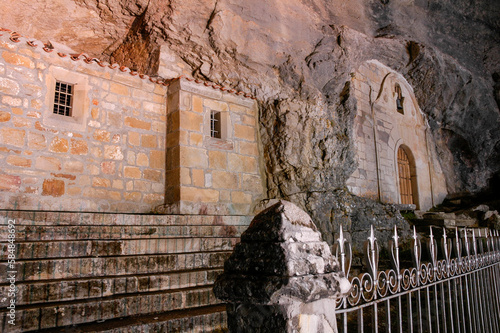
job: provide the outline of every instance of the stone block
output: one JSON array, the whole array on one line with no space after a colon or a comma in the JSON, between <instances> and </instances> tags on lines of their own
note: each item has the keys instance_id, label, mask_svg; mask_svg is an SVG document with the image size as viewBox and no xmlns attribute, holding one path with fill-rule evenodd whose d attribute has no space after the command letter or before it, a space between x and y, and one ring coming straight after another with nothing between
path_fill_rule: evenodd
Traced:
<instances>
[{"instance_id":1,"label":"stone block","mask_svg":"<svg viewBox=\"0 0 500 333\"><path fill-rule=\"evenodd\" d=\"M208 168L208 158L206 150L197 148L180 146L180 166L185 167L204 168Z\"/></svg>"},{"instance_id":2,"label":"stone block","mask_svg":"<svg viewBox=\"0 0 500 333\"><path fill-rule=\"evenodd\" d=\"M70 150L71 154L76 155L86 155L88 152L88 147L87 142L83 140L79 140L71 139L70 148L71 146Z\"/></svg>"},{"instance_id":3,"label":"stone block","mask_svg":"<svg viewBox=\"0 0 500 333\"><path fill-rule=\"evenodd\" d=\"M141 179L142 174L139 168L136 167L126 166L124 168L124 177L129 178Z\"/></svg>"},{"instance_id":4,"label":"stone block","mask_svg":"<svg viewBox=\"0 0 500 333\"><path fill-rule=\"evenodd\" d=\"M14 166L25 167L31 167L32 163L33 162L29 159L23 158L19 156L13 155L9 155L6 160L7 163Z\"/></svg>"},{"instance_id":5,"label":"stone block","mask_svg":"<svg viewBox=\"0 0 500 333\"><path fill-rule=\"evenodd\" d=\"M27 119L19 117L14 117L13 119L13 123L15 127L32 127L32 123L30 119Z\"/></svg>"},{"instance_id":6,"label":"stone block","mask_svg":"<svg viewBox=\"0 0 500 333\"><path fill-rule=\"evenodd\" d=\"M52 141L49 147L49 151L57 153L64 153L68 152L69 148L69 144L67 139L63 138L55 137Z\"/></svg>"},{"instance_id":7,"label":"stone block","mask_svg":"<svg viewBox=\"0 0 500 333\"><path fill-rule=\"evenodd\" d=\"M178 111L173 111L167 115L167 133L175 132L179 130L180 124L180 112Z\"/></svg>"},{"instance_id":8,"label":"stone block","mask_svg":"<svg viewBox=\"0 0 500 333\"><path fill-rule=\"evenodd\" d=\"M151 128L151 123L146 121L141 120L137 118L131 117L125 117L124 123L126 124L124 125L131 127L146 130L150 130Z\"/></svg>"},{"instance_id":9,"label":"stone block","mask_svg":"<svg viewBox=\"0 0 500 333\"><path fill-rule=\"evenodd\" d=\"M148 155L147 155L144 153L138 153L137 155L136 164L139 166L149 166L149 160Z\"/></svg>"},{"instance_id":10,"label":"stone block","mask_svg":"<svg viewBox=\"0 0 500 333\"><path fill-rule=\"evenodd\" d=\"M2 56L7 63L17 66L22 66L30 69L34 69L35 68L35 64L30 58L20 55L19 54L7 51L3 51L5 52L2 52Z\"/></svg>"},{"instance_id":11,"label":"stone block","mask_svg":"<svg viewBox=\"0 0 500 333\"><path fill-rule=\"evenodd\" d=\"M296 332L302 315L315 316L317 325L307 328L312 330L300 332L336 332L336 321L334 312L336 299L346 294L350 289L350 284L340 271L337 260L331 253L328 244L322 241L320 234L309 216L293 204L284 201L280 201L255 217L250 226L241 236L241 242L237 244L233 253L224 266L224 273L217 278L214 285L214 292L217 297L228 303L229 329L235 332ZM259 316L260 320L256 321L254 316Z\"/></svg>"},{"instance_id":12,"label":"stone block","mask_svg":"<svg viewBox=\"0 0 500 333\"><path fill-rule=\"evenodd\" d=\"M252 203L252 195L247 193L237 191L233 191L232 193L231 191L231 200L233 203L250 204Z\"/></svg>"},{"instance_id":13,"label":"stone block","mask_svg":"<svg viewBox=\"0 0 500 333\"><path fill-rule=\"evenodd\" d=\"M203 188L203 189L191 187L182 187L180 193L180 200L184 201L199 202L213 203L218 202L219 198L219 192L215 190L211 189L207 189Z\"/></svg>"},{"instance_id":14,"label":"stone block","mask_svg":"<svg viewBox=\"0 0 500 333\"><path fill-rule=\"evenodd\" d=\"M158 144L157 143L157 136L155 135L150 135L145 134L141 135L141 146L147 148L157 148Z\"/></svg>"},{"instance_id":15,"label":"stone block","mask_svg":"<svg viewBox=\"0 0 500 333\"><path fill-rule=\"evenodd\" d=\"M57 171L61 170L61 162L58 158L52 157L41 156L36 158L35 167L38 169L50 171Z\"/></svg>"},{"instance_id":16,"label":"stone block","mask_svg":"<svg viewBox=\"0 0 500 333\"><path fill-rule=\"evenodd\" d=\"M139 192L125 192L124 195L124 199L128 201L140 202L141 200L141 193Z\"/></svg>"},{"instance_id":17,"label":"stone block","mask_svg":"<svg viewBox=\"0 0 500 333\"><path fill-rule=\"evenodd\" d=\"M226 152L218 151L210 151L208 152L209 160L209 168L211 169L222 170L226 170L227 168L227 154Z\"/></svg>"},{"instance_id":18,"label":"stone block","mask_svg":"<svg viewBox=\"0 0 500 333\"><path fill-rule=\"evenodd\" d=\"M255 141L255 128L250 126L235 124L234 127L234 134L235 138L241 139L249 141Z\"/></svg>"},{"instance_id":19,"label":"stone block","mask_svg":"<svg viewBox=\"0 0 500 333\"><path fill-rule=\"evenodd\" d=\"M164 194L150 193L144 196L144 202L152 206L158 205L163 203L164 201Z\"/></svg>"},{"instance_id":20,"label":"stone block","mask_svg":"<svg viewBox=\"0 0 500 333\"><path fill-rule=\"evenodd\" d=\"M220 189L238 189L239 187L238 176L235 174L230 172L214 170L213 172L212 170L212 184L213 188Z\"/></svg>"},{"instance_id":21,"label":"stone block","mask_svg":"<svg viewBox=\"0 0 500 333\"><path fill-rule=\"evenodd\" d=\"M256 126L256 118L252 116L246 115L242 115L241 118L241 122L246 125L248 125L254 127Z\"/></svg>"},{"instance_id":22,"label":"stone block","mask_svg":"<svg viewBox=\"0 0 500 333\"><path fill-rule=\"evenodd\" d=\"M255 157L245 156L237 154L228 154L228 169L236 172L253 173L257 173L257 160Z\"/></svg>"},{"instance_id":23,"label":"stone block","mask_svg":"<svg viewBox=\"0 0 500 333\"><path fill-rule=\"evenodd\" d=\"M181 111L180 114L180 128L186 130L191 131L202 132L203 124L203 116L200 114L193 112L187 112Z\"/></svg>"},{"instance_id":24,"label":"stone block","mask_svg":"<svg viewBox=\"0 0 500 333\"><path fill-rule=\"evenodd\" d=\"M11 118L11 113L3 111L0 111L0 122L6 122L10 120Z\"/></svg>"},{"instance_id":25,"label":"stone block","mask_svg":"<svg viewBox=\"0 0 500 333\"><path fill-rule=\"evenodd\" d=\"M124 85L117 83L111 82L110 87L110 91L113 93L125 96L129 96L130 94L130 88Z\"/></svg>"},{"instance_id":26,"label":"stone block","mask_svg":"<svg viewBox=\"0 0 500 333\"><path fill-rule=\"evenodd\" d=\"M156 170L149 169L145 169L143 173L144 179L151 180L151 181L160 182L162 178L162 174L160 171Z\"/></svg>"},{"instance_id":27,"label":"stone block","mask_svg":"<svg viewBox=\"0 0 500 333\"><path fill-rule=\"evenodd\" d=\"M190 185L192 184L192 180L190 170L189 168L180 168L180 184L183 185Z\"/></svg>"},{"instance_id":28,"label":"stone block","mask_svg":"<svg viewBox=\"0 0 500 333\"><path fill-rule=\"evenodd\" d=\"M224 101L209 99L204 99L203 104L203 105L211 110L218 111L228 111L229 109L228 103Z\"/></svg>"},{"instance_id":29,"label":"stone block","mask_svg":"<svg viewBox=\"0 0 500 333\"><path fill-rule=\"evenodd\" d=\"M135 191L139 191L143 193L152 191L151 190L151 183L146 181L145 181L138 180L134 181L134 189Z\"/></svg>"},{"instance_id":30,"label":"stone block","mask_svg":"<svg viewBox=\"0 0 500 333\"><path fill-rule=\"evenodd\" d=\"M167 127L165 122L155 121L153 121L152 124L152 130L156 132L162 133L166 133L166 127Z\"/></svg>"},{"instance_id":31,"label":"stone block","mask_svg":"<svg viewBox=\"0 0 500 333\"><path fill-rule=\"evenodd\" d=\"M119 160L123 160L124 156L122 150L122 149L120 146L108 145L104 147L104 158L106 159Z\"/></svg>"},{"instance_id":32,"label":"stone block","mask_svg":"<svg viewBox=\"0 0 500 333\"><path fill-rule=\"evenodd\" d=\"M3 144L11 145L19 147L23 147L25 143L25 138L26 134L24 130L13 129L5 127L1 129L1 139Z\"/></svg>"},{"instance_id":33,"label":"stone block","mask_svg":"<svg viewBox=\"0 0 500 333\"><path fill-rule=\"evenodd\" d=\"M16 81L6 78L0 78L0 92L3 94L14 95L18 95L20 91L20 89L19 85Z\"/></svg>"},{"instance_id":34,"label":"stone block","mask_svg":"<svg viewBox=\"0 0 500 333\"><path fill-rule=\"evenodd\" d=\"M263 188L262 181L260 176L254 175L243 174L242 177L242 187L241 185L242 190L247 191L254 193L263 193Z\"/></svg>"},{"instance_id":35,"label":"stone block","mask_svg":"<svg viewBox=\"0 0 500 333\"><path fill-rule=\"evenodd\" d=\"M2 174L0 174L0 191L3 191L18 192L21 185L21 177L17 176Z\"/></svg>"},{"instance_id":36,"label":"stone block","mask_svg":"<svg viewBox=\"0 0 500 333\"><path fill-rule=\"evenodd\" d=\"M43 181L42 191L42 195L47 196L59 197L65 194L65 185L64 181L56 179L47 179Z\"/></svg>"},{"instance_id":37,"label":"stone block","mask_svg":"<svg viewBox=\"0 0 500 333\"><path fill-rule=\"evenodd\" d=\"M111 139L111 133L105 130L96 129L94 132L93 137L96 140L103 142L109 142Z\"/></svg>"},{"instance_id":38,"label":"stone block","mask_svg":"<svg viewBox=\"0 0 500 333\"><path fill-rule=\"evenodd\" d=\"M204 187L205 183L204 170L202 169L192 169L192 184L197 187Z\"/></svg>"},{"instance_id":39,"label":"stone block","mask_svg":"<svg viewBox=\"0 0 500 333\"><path fill-rule=\"evenodd\" d=\"M203 100L201 97L194 95L193 94L192 101L192 110L195 112L202 113L203 111Z\"/></svg>"},{"instance_id":40,"label":"stone block","mask_svg":"<svg viewBox=\"0 0 500 333\"><path fill-rule=\"evenodd\" d=\"M166 108L164 104L160 103L151 103L153 102L144 101L143 104L143 110L154 113L162 115L166 114Z\"/></svg>"},{"instance_id":41,"label":"stone block","mask_svg":"<svg viewBox=\"0 0 500 333\"><path fill-rule=\"evenodd\" d=\"M92 186L97 187L109 187L111 186L111 182L109 179L98 177L93 177L92 180Z\"/></svg>"},{"instance_id":42,"label":"stone block","mask_svg":"<svg viewBox=\"0 0 500 333\"><path fill-rule=\"evenodd\" d=\"M239 153L245 155L257 156L259 155L257 143L241 141L237 144L239 144Z\"/></svg>"},{"instance_id":43,"label":"stone block","mask_svg":"<svg viewBox=\"0 0 500 333\"><path fill-rule=\"evenodd\" d=\"M165 169L165 161L166 163L165 155L165 151L159 151L154 150L150 151L150 167L156 169Z\"/></svg>"},{"instance_id":44,"label":"stone block","mask_svg":"<svg viewBox=\"0 0 500 333\"><path fill-rule=\"evenodd\" d=\"M203 145L203 134L194 132L190 132L189 135L189 143L191 146L202 147Z\"/></svg>"},{"instance_id":45,"label":"stone block","mask_svg":"<svg viewBox=\"0 0 500 333\"><path fill-rule=\"evenodd\" d=\"M21 98L17 98L5 95L3 96L2 97L2 103L9 106L15 107L19 107L23 105L23 101Z\"/></svg>"},{"instance_id":46,"label":"stone block","mask_svg":"<svg viewBox=\"0 0 500 333\"><path fill-rule=\"evenodd\" d=\"M128 134L128 140L129 144L136 146L139 146L140 144L140 137L141 137L140 133L131 131L129 131Z\"/></svg>"}]
</instances>

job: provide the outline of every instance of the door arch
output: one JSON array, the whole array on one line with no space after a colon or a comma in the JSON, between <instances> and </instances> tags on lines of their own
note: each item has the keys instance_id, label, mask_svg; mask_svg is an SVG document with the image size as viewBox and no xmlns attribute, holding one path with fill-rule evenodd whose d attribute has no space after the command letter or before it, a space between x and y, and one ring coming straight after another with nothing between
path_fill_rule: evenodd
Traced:
<instances>
[{"instance_id":1,"label":"door arch","mask_svg":"<svg viewBox=\"0 0 500 333\"><path fill-rule=\"evenodd\" d=\"M418 196L417 177L414 157L409 148L403 145L398 148L397 155L398 175L398 179L400 194L400 200L402 204L412 204L416 205L417 209L419 208Z\"/></svg>"}]
</instances>

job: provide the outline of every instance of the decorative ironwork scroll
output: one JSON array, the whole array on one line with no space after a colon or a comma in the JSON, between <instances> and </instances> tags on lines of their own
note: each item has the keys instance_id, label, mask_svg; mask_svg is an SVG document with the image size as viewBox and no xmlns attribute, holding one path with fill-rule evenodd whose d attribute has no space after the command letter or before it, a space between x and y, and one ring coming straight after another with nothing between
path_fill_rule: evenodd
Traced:
<instances>
[{"instance_id":1,"label":"decorative ironwork scroll","mask_svg":"<svg viewBox=\"0 0 500 333\"><path fill-rule=\"evenodd\" d=\"M372 225L365 246L365 252L367 271L356 276L350 276L352 259L351 245L345 237L341 226L335 249L336 254L343 272L348 276L352 286L350 294L338 300L336 310L340 332L366 331L409 332L500 332L500 241L499 232L495 230L463 229L448 230L443 228L430 227L423 260L422 242L414 226L411 241L412 267L402 267L398 231L396 227L388 244L389 257L393 269L381 270L379 266L379 245ZM439 245L435 233L441 234Z\"/></svg>"}]
</instances>

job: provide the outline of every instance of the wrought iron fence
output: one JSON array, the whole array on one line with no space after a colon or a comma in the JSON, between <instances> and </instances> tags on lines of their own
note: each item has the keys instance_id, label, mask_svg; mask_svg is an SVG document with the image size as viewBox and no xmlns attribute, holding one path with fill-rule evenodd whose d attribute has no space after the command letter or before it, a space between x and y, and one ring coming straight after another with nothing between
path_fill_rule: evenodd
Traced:
<instances>
[{"instance_id":1,"label":"wrought iron fence","mask_svg":"<svg viewBox=\"0 0 500 333\"><path fill-rule=\"evenodd\" d=\"M427 243L429 262L422 262L422 247L421 242L414 227L411 245L413 268L402 268L399 239L396 226L389 245L390 259L393 269L379 270L379 249L372 225L370 235L365 244L365 252L368 272L350 278L352 252L350 243L345 239L341 228L336 244L336 254L342 269L353 285L349 295L338 300L336 311L339 332L448 332L500 332L500 239L498 231L487 231L483 236L478 228L475 232L470 229L454 230L454 238L449 237L444 227L438 251L438 243L431 227Z\"/></svg>"}]
</instances>

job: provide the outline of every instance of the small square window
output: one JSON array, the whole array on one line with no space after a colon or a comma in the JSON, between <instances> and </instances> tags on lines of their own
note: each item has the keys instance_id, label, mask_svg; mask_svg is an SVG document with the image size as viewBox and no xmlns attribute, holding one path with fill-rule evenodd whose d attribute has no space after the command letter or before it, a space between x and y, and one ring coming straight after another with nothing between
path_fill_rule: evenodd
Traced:
<instances>
[{"instance_id":1,"label":"small square window","mask_svg":"<svg viewBox=\"0 0 500 333\"><path fill-rule=\"evenodd\" d=\"M222 138L221 123L221 112L217 111L211 111L210 118L210 136L213 138Z\"/></svg>"},{"instance_id":2,"label":"small square window","mask_svg":"<svg viewBox=\"0 0 500 333\"><path fill-rule=\"evenodd\" d=\"M56 114L71 117L72 115L72 111L73 93L74 89L72 84L64 83L65 82L56 81L55 88L54 102L53 109L53 113Z\"/></svg>"}]
</instances>

